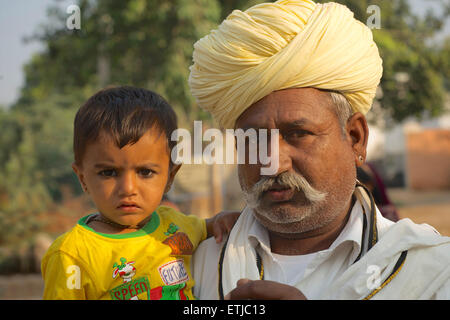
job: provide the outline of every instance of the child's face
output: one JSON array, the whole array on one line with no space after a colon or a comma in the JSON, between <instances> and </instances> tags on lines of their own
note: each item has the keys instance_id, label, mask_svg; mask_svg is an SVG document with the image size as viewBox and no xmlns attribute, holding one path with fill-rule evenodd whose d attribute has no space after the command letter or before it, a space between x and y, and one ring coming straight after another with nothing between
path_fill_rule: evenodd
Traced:
<instances>
[{"instance_id":1,"label":"child's face","mask_svg":"<svg viewBox=\"0 0 450 320\"><path fill-rule=\"evenodd\" d=\"M169 154L167 148L167 141L165 135L152 128L134 144L126 145L121 150L107 134L101 132L97 140L88 144L83 157L81 167L74 164L73 168L81 183L90 195L100 213L115 222L126 225L136 225L150 215L159 205L163 195L168 190L179 167L173 166L169 173Z\"/></svg>"}]
</instances>

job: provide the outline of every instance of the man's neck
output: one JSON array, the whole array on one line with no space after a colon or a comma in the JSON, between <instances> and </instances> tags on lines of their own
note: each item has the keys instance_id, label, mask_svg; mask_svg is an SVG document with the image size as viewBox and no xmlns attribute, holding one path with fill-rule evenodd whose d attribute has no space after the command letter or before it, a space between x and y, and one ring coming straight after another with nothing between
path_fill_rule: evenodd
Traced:
<instances>
[{"instance_id":1,"label":"man's neck","mask_svg":"<svg viewBox=\"0 0 450 320\"><path fill-rule=\"evenodd\" d=\"M269 231L270 244L272 253L284 255L301 255L308 254L328 249L334 241L339 235L341 233L347 222L354 204L353 196L349 204L343 212L343 214L339 215L330 223L319 229L299 234L292 235L288 234L280 234Z\"/></svg>"}]
</instances>

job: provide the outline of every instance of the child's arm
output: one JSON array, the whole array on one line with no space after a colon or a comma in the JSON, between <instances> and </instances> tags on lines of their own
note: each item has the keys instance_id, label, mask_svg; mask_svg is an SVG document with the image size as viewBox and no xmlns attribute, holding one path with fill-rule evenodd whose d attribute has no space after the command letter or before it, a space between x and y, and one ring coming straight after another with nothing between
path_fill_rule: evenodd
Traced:
<instances>
[{"instance_id":1,"label":"child's arm","mask_svg":"<svg viewBox=\"0 0 450 320\"><path fill-rule=\"evenodd\" d=\"M208 219L206 219L207 237L214 236L218 244L222 241L224 235L228 234L231 230L234 224L239 217L240 213L241 212L223 211L213 217Z\"/></svg>"}]
</instances>

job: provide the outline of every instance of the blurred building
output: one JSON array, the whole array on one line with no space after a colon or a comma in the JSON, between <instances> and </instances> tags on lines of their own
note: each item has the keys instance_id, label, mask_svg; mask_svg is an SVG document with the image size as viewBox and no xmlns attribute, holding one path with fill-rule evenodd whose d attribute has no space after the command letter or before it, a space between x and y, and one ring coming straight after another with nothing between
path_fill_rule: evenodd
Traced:
<instances>
[{"instance_id":1,"label":"blurred building","mask_svg":"<svg viewBox=\"0 0 450 320\"><path fill-rule=\"evenodd\" d=\"M450 189L450 111L441 117L421 121L410 119L389 129L385 129L381 126L370 126L368 153L368 160L372 161L382 173L388 187L404 187L416 190L435 190ZM450 102L446 102L449 110Z\"/></svg>"}]
</instances>

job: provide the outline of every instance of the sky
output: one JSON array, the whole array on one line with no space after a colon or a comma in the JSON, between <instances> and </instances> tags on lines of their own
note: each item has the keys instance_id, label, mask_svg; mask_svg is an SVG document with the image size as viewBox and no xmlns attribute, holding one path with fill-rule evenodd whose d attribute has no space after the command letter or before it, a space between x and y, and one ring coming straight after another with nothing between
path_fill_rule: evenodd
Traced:
<instances>
[{"instance_id":1,"label":"sky","mask_svg":"<svg viewBox=\"0 0 450 320\"><path fill-rule=\"evenodd\" d=\"M0 105L6 106L14 102L17 98L24 80L23 77L23 65L28 62L33 54L42 50L42 45L36 42L26 43L23 40L24 37L29 36L36 32L41 24L45 23L47 16L46 10L49 5L56 2L63 8L67 8L71 4L77 1L73 0L0 0L0 40L1 44L0 55ZM432 0L409 0L413 11L417 13L425 12L427 7L437 8ZM445 34L450 34L450 21L446 25Z\"/></svg>"}]
</instances>

